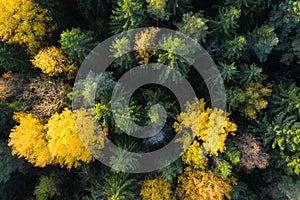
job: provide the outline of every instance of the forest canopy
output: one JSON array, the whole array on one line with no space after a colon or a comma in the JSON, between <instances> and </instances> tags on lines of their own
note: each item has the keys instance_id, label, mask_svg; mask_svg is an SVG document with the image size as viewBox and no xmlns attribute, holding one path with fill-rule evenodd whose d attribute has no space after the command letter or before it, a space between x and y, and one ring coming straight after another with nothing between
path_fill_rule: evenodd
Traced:
<instances>
[{"instance_id":1,"label":"forest canopy","mask_svg":"<svg viewBox=\"0 0 300 200\"><path fill-rule=\"evenodd\" d=\"M280 200L300 200L300 0L219 0L215 1L193 0L0 0L0 184L0 199L45 199L122 200L257 200L261 199ZM150 83L136 89L130 98L125 113L122 107L112 106L112 98L115 94L115 88L122 90L121 77L138 66L145 70L160 70L165 73L159 77L161 82L179 87L183 78L189 82L196 96L190 101L183 102L185 110L181 109L181 103L175 92L162 85ZM166 146L177 136L176 144L185 151L179 155L177 160L155 158L151 163L168 163L164 167L148 173L131 173L127 171L141 168L139 161L142 153L154 152ZM95 52L94 48L111 37L137 28L145 28L130 37L121 34L113 40L107 51L113 61L104 72L89 71L81 78L80 69ZM192 62L198 59L193 48L185 41L187 37L204 49L220 75L217 79L207 80L199 74ZM125 130L135 131L137 126L146 127L152 123L160 123L162 109L165 116L164 126L152 136L139 138L128 135ZM224 84L226 100L224 109L214 107L214 102L211 98L210 88L220 83ZM101 152L107 148L107 140L125 151L112 152L107 162L112 168L101 162ZM178 31L182 37L170 34L162 35L161 29ZM119 103L124 101L125 96L116 96ZM152 46L159 43L160 49ZM135 80L133 72L130 77Z\"/></svg>"}]
</instances>

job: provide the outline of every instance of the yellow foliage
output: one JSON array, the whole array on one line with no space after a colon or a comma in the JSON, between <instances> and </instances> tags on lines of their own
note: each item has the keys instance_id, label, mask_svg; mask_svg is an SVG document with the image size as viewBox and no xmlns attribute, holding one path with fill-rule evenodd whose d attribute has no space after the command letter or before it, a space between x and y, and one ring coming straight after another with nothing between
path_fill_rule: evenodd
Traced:
<instances>
[{"instance_id":1,"label":"yellow foliage","mask_svg":"<svg viewBox=\"0 0 300 200\"><path fill-rule=\"evenodd\" d=\"M195 168L198 168L205 169L208 160L203 153L203 152L198 141L195 140L191 146L188 149L182 156L182 158L183 162L189 165L191 165Z\"/></svg>"},{"instance_id":2,"label":"yellow foliage","mask_svg":"<svg viewBox=\"0 0 300 200\"><path fill-rule=\"evenodd\" d=\"M64 54L62 49L52 46L53 47L48 47L39 51L39 52L34 58L32 61L33 66L42 70L42 72L47 74L51 76L54 76L63 73L70 75L76 70L76 68L72 63Z\"/></svg>"},{"instance_id":3,"label":"yellow foliage","mask_svg":"<svg viewBox=\"0 0 300 200\"><path fill-rule=\"evenodd\" d=\"M271 85L267 85L265 88L261 83L251 81L249 85L245 88L245 96L246 102L245 106L241 107L240 112L251 119L255 119L257 117L257 113L259 112L263 109L267 107L268 103L264 98L271 95L272 90L271 89Z\"/></svg>"},{"instance_id":4,"label":"yellow foliage","mask_svg":"<svg viewBox=\"0 0 300 200\"><path fill-rule=\"evenodd\" d=\"M104 138L106 134L107 136L107 128L103 128L99 125L95 123L95 119L92 118L85 109L75 110L74 115L76 123L76 128L81 140L82 140L83 144L87 147L90 152L94 154L97 154L97 157L100 157L102 155L99 155L100 150L104 148Z\"/></svg>"},{"instance_id":5,"label":"yellow foliage","mask_svg":"<svg viewBox=\"0 0 300 200\"><path fill-rule=\"evenodd\" d=\"M70 169L73 165L76 167L81 165L79 161L88 162L92 161L92 156L90 152L86 148L83 144L78 135L76 130L74 118L72 111L66 108L61 114L55 113L57 114L53 114L46 125L47 129L48 127L47 135L49 139L48 144L49 150L54 162L66 167Z\"/></svg>"},{"instance_id":6,"label":"yellow foliage","mask_svg":"<svg viewBox=\"0 0 300 200\"><path fill-rule=\"evenodd\" d=\"M138 53L137 58L142 60L138 62L141 64L145 64L149 63L149 57L150 57L155 54L155 49L153 48L149 48L153 42L153 40L155 36L159 30L158 28L153 28L153 27L145 30L145 31L135 35L135 51L136 49Z\"/></svg>"},{"instance_id":7,"label":"yellow foliage","mask_svg":"<svg viewBox=\"0 0 300 200\"><path fill-rule=\"evenodd\" d=\"M54 26L49 26L52 19L49 15L48 10L41 8L38 4L31 0L0 0L0 40L4 42L13 43L17 43L26 47L29 52L36 52L40 47L44 37L46 34L52 31Z\"/></svg>"},{"instance_id":8,"label":"yellow foliage","mask_svg":"<svg viewBox=\"0 0 300 200\"><path fill-rule=\"evenodd\" d=\"M42 168L48 164L60 164L61 166L65 166L70 169L73 166L78 167L81 161L88 163L93 159L91 153L85 148L76 131L73 113L70 110L66 109L61 114L57 114L52 115L47 124L43 125L36 117L31 114L27 114L20 112L14 114L14 118L19 124L12 129L9 137L10 137L8 145L12 148L12 154L24 158L34 165ZM81 118L86 125L90 125L90 118L84 115L86 113L82 112L76 114L77 117L82 114ZM103 148L104 140L99 140L98 136L97 141L101 143L96 147Z\"/></svg>"},{"instance_id":9,"label":"yellow foliage","mask_svg":"<svg viewBox=\"0 0 300 200\"><path fill-rule=\"evenodd\" d=\"M218 175L211 171L203 171L193 170L189 167L187 167L184 174L178 177L178 185L176 189L176 196L181 200L223 200L225 196L229 199L231 199L230 194L232 188L231 184L233 183L236 184L235 179L231 178L232 179L221 177L223 176Z\"/></svg>"},{"instance_id":10,"label":"yellow foliage","mask_svg":"<svg viewBox=\"0 0 300 200\"><path fill-rule=\"evenodd\" d=\"M40 121L36 117L31 114L27 114L22 112L18 112L14 114L14 118L19 124L12 129L9 136L10 138L8 144L12 149L12 155L18 155L19 157L23 157L28 161L36 166L43 167L47 165L52 163L52 159L47 145L48 145L44 127Z\"/></svg>"},{"instance_id":11,"label":"yellow foliage","mask_svg":"<svg viewBox=\"0 0 300 200\"><path fill-rule=\"evenodd\" d=\"M175 200L175 199L171 190L171 185L170 181L167 181L160 178L156 178L156 179L142 181L141 185L142 187L140 194L146 200L161 200L159 199L168 200Z\"/></svg>"},{"instance_id":12,"label":"yellow foliage","mask_svg":"<svg viewBox=\"0 0 300 200\"><path fill-rule=\"evenodd\" d=\"M202 141L204 146L203 153L205 154L209 153L211 155L218 155L218 152L223 152L225 149L225 142L226 138L229 133L233 134L237 129L237 125L229 120L228 114L225 114L223 110L217 109L213 110L209 108L205 109L205 103L203 99L199 99L192 103L187 102L186 107L186 112L182 112L177 118L177 122L173 126L178 134L182 134L181 138L176 141L181 142L184 148L189 147L189 144L193 141L195 136L196 141ZM189 160L196 160L203 159L198 157L196 158L189 158ZM201 157L201 153L197 154ZM191 156L196 154L188 154ZM188 160L186 157L185 160Z\"/></svg>"}]
</instances>

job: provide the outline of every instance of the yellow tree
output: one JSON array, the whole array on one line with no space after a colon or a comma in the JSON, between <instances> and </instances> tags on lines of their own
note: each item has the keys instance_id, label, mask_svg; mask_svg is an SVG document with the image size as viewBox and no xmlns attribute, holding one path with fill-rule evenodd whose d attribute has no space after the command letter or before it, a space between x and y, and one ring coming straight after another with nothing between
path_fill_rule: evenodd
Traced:
<instances>
[{"instance_id":1,"label":"yellow tree","mask_svg":"<svg viewBox=\"0 0 300 200\"><path fill-rule=\"evenodd\" d=\"M48 130L47 133L48 141L48 145L49 151L54 163L60 164L61 166L65 166L70 169L73 165L76 167L80 165L80 161L87 162L87 163L92 160L92 156L90 152L86 148L83 144L78 135L75 124L74 117L72 111L66 108L61 114L55 113L57 114L52 115L47 124L45 125Z\"/></svg>"},{"instance_id":2,"label":"yellow tree","mask_svg":"<svg viewBox=\"0 0 300 200\"><path fill-rule=\"evenodd\" d=\"M48 47L39 51L39 52L34 58L32 61L33 66L42 70L42 72L46 74L51 76L55 76L61 74L65 74L69 75L69 77L73 74L76 69L76 68L72 62L65 56L62 49L52 46L53 47Z\"/></svg>"},{"instance_id":3,"label":"yellow tree","mask_svg":"<svg viewBox=\"0 0 300 200\"><path fill-rule=\"evenodd\" d=\"M49 15L48 10L41 8L38 4L31 0L0 0L0 40L11 44L13 43L17 43L26 47L28 51L32 53L37 51L41 44L45 35L53 30L55 26L51 26L52 17Z\"/></svg>"},{"instance_id":4,"label":"yellow tree","mask_svg":"<svg viewBox=\"0 0 300 200\"><path fill-rule=\"evenodd\" d=\"M47 165L52 163L52 159L49 152L47 140L46 131L43 125L36 117L31 114L27 114L22 112L14 113L14 118L19 124L12 129L9 137L10 137L8 145L12 148L12 155L18 155L19 157L23 157L29 162L36 166L43 167Z\"/></svg>"},{"instance_id":5,"label":"yellow tree","mask_svg":"<svg viewBox=\"0 0 300 200\"><path fill-rule=\"evenodd\" d=\"M141 190L140 195L146 200L155 200L160 199L169 200L173 200L175 199L173 193L171 189L171 182L169 181L164 180L160 178L154 178L156 179L151 179L142 181L141 184L142 189Z\"/></svg>"},{"instance_id":6,"label":"yellow tree","mask_svg":"<svg viewBox=\"0 0 300 200\"><path fill-rule=\"evenodd\" d=\"M231 198L230 193L232 189L231 183L235 184L235 180L222 177L222 176L218 175L211 171L204 171L194 170L187 166L184 173L178 177L178 185L176 189L176 196L181 200L223 200L225 196L229 199Z\"/></svg>"},{"instance_id":7,"label":"yellow tree","mask_svg":"<svg viewBox=\"0 0 300 200\"><path fill-rule=\"evenodd\" d=\"M75 127L74 114L69 109L65 109L61 114L55 113L57 114L52 115L47 124L43 125L34 115L21 112L15 113L14 118L19 124L14 127L11 131L8 145L12 148L12 154L24 158L35 166L42 167L46 166L48 164L58 164L63 167L65 166L68 168L80 166L80 161L88 163L93 159L91 154L85 147L79 137ZM92 136L93 142L98 142L96 147L102 149L104 144L104 138L96 139ZM84 112L78 114L84 123L90 124L91 119L83 114L85 114ZM87 144L92 144L91 142Z\"/></svg>"},{"instance_id":8,"label":"yellow tree","mask_svg":"<svg viewBox=\"0 0 300 200\"><path fill-rule=\"evenodd\" d=\"M224 152L225 148L225 141L229 133L233 134L237 129L237 125L230 121L229 117L222 110L218 109L211 109L209 108L205 109L205 103L203 99L201 99L194 102L186 104L186 112L182 112L177 118L177 122L175 122L174 127L177 133L183 136L176 141L182 143L184 149L188 149L182 156L182 160L187 164L191 165L196 168L205 168L207 160L205 157L207 155L214 155L218 156L218 152ZM191 130L194 137L195 135L195 139L189 135Z\"/></svg>"}]
</instances>

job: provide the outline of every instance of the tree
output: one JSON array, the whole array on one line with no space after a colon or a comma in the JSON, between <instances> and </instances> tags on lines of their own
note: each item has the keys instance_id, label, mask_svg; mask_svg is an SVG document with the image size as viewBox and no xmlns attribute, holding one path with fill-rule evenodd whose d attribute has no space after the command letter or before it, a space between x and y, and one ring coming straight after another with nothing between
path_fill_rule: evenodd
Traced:
<instances>
[{"instance_id":1,"label":"tree","mask_svg":"<svg viewBox=\"0 0 300 200\"><path fill-rule=\"evenodd\" d=\"M71 78L74 73L76 69L76 68L72 62L64 55L63 50L53 46L52 47L48 47L39 51L40 52L36 55L35 55L32 61L33 66L42 70L42 72L50 76L57 76L61 74L66 75Z\"/></svg>"},{"instance_id":2,"label":"tree","mask_svg":"<svg viewBox=\"0 0 300 200\"><path fill-rule=\"evenodd\" d=\"M65 166L69 169L74 166L75 167L80 166L81 162L89 162L93 159L91 153L86 148L80 139L76 129L73 113L70 110L66 109L60 114L56 113L49 119L47 124L43 125L34 115L20 112L14 114L14 119L18 121L20 125L16 125L11 131L8 145L12 148L12 154L24 158L35 166L42 167L46 166L48 164L58 164L63 167Z\"/></svg>"},{"instance_id":3,"label":"tree","mask_svg":"<svg viewBox=\"0 0 300 200\"><path fill-rule=\"evenodd\" d=\"M128 30L133 28L137 28L141 26L145 26L145 13L142 2L139 0L119 0L121 1L117 1L118 6L113 10L112 11L111 21L110 24L112 28L112 33L115 34L119 33L122 31Z\"/></svg>"},{"instance_id":4,"label":"tree","mask_svg":"<svg viewBox=\"0 0 300 200\"><path fill-rule=\"evenodd\" d=\"M67 95L71 90L70 86L61 79L59 79L42 75L42 76L31 79L29 84L25 87L21 98L22 108L24 110L30 111L41 119L45 119L49 117L56 112L61 112L65 107L69 106L70 101L67 96Z\"/></svg>"},{"instance_id":5,"label":"tree","mask_svg":"<svg viewBox=\"0 0 300 200\"><path fill-rule=\"evenodd\" d=\"M35 188L34 193L36 196L37 200L44 200L50 198L57 195L59 196L60 194L59 190L56 185L56 181L52 174L48 177L49 176L42 176L39 178L39 182L37 186Z\"/></svg>"},{"instance_id":6,"label":"tree","mask_svg":"<svg viewBox=\"0 0 300 200\"><path fill-rule=\"evenodd\" d=\"M131 176L132 175L126 173L120 172L111 171L110 173L106 174L103 185L104 194L105 194L108 200L120 200L129 199L134 197L134 191L136 190L137 184L137 180Z\"/></svg>"},{"instance_id":7,"label":"tree","mask_svg":"<svg viewBox=\"0 0 300 200\"><path fill-rule=\"evenodd\" d=\"M261 144L261 142L257 141L252 134L242 134L237 138L236 143L237 147L241 153L240 163L240 167L241 166L245 168L249 171L253 170L254 168L265 169L268 165L268 161L270 157L267 153L264 153Z\"/></svg>"},{"instance_id":8,"label":"tree","mask_svg":"<svg viewBox=\"0 0 300 200\"><path fill-rule=\"evenodd\" d=\"M137 59L140 59L139 64L148 64L151 57L151 56L155 55L156 52L155 49L151 48L149 48L153 42L157 33L160 30L157 28L151 28L147 29L143 32L137 33L135 36L135 45L134 47L136 51L137 49Z\"/></svg>"},{"instance_id":9,"label":"tree","mask_svg":"<svg viewBox=\"0 0 300 200\"><path fill-rule=\"evenodd\" d=\"M14 118L19 124L14 127L11 131L9 138L8 144L12 149L12 154L20 157L24 157L28 161L34 165L39 167L43 167L47 165L52 163L52 159L49 152L47 140L48 138L45 132L46 132L45 128L38 118L31 114L27 114L22 112L14 113Z\"/></svg>"},{"instance_id":10,"label":"tree","mask_svg":"<svg viewBox=\"0 0 300 200\"><path fill-rule=\"evenodd\" d=\"M219 176L211 171L198 171L188 167L185 170L184 174L178 177L178 185L176 189L176 195L179 199L186 200L223 200L225 196L230 200L230 193L232 189L231 183L235 184L235 180L226 178Z\"/></svg>"},{"instance_id":11,"label":"tree","mask_svg":"<svg viewBox=\"0 0 300 200\"><path fill-rule=\"evenodd\" d=\"M233 6L229 6L231 7L223 7L219 8L219 12L218 19L212 21L213 27L213 32L218 33L224 34L228 36L228 35L232 34L237 27L239 27L238 20L240 18L241 14L241 10Z\"/></svg>"},{"instance_id":12,"label":"tree","mask_svg":"<svg viewBox=\"0 0 300 200\"><path fill-rule=\"evenodd\" d=\"M113 62L113 67L120 73L124 72L124 70L126 70L130 69L134 66L136 66L135 64L136 62L132 53L130 53L130 46L130 42L128 37L124 36L115 39L110 47L110 51L115 59L114 64ZM125 53L128 52L129 52L129 53Z\"/></svg>"},{"instance_id":13,"label":"tree","mask_svg":"<svg viewBox=\"0 0 300 200\"><path fill-rule=\"evenodd\" d=\"M23 159L19 159L15 156L12 156L11 154L11 150L7 145L6 141L2 141L1 139L0 144L0 156L1 154L0 161L0 166L2 170L1 169L0 178L0 184L2 184L6 182L10 179L12 173L17 172L21 173L26 174L29 167L29 166Z\"/></svg>"},{"instance_id":14,"label":"tree","mask_svg":"<svg viewBox=\"0 0 300 200\"><path fill-rule=\"evenodd\" d=\"M209 108L205 109L205 104L204 99L197 99L193 102L188 102L186 105L186 112L182 112L177 118L178 121L174 123L173 127L177 133L183 135L177 141L182 143L183 147L187 147L193 140L190 136L189 131L192 131L193 135L196 139L193 145L188 148L191 148L196 148L199 153L201 152L197 143L201 141L203 147L202 151L204 155L210 154L211 155L218 155L219 152L224 152L225 148L226 150L225 143L226 138L229 134L233 134L237 129L237 125L229 120L228 113L225 117L224 111L217 109L213 109L213 110ZM223 114L225 118L222 118ZM194 159L200 159L197 157ZM222 120L224 119L224 123ZM191 153L193 150L191 149Z\"/></svg>"},{"instance_id":15,"label":"tree","mask_svg":"<svg viewBox=\"0 0 300 200\"><path fill-rule=\"evenodd\" d=\"M299 179L296 179L292 177L288 176L282 176L280 181L276 183L275 187L271 191L271 196L276 200L282 199L284 198L290 200L296 200L300 198L300 188L299 190L300 183Z\"/></svg>"},{"instance_id":16,"label":"tree","mask_svg":"<svg viewBox=\"0 0 300 200\"><path fill-rule=\"evenodd\" d=\"M31 66L29 61L29 57L23 49L19 46L15 44L10 44L0 42L0 68L7 72L24 72L29 69L30 69Z\"/></svg>"},{"instance_id":17,"label":"tree","mask_svg":"<svg viewBox=\"0 0 300 200\"><path fill-rule=\"evenodd\" d=\"M193 14L194 13L190 12L183 15L183 17L182 22L177 24L178 30L183 33L187 35L195 40L199 42L205 42L206 37L208 32L207 31L208 28L206 24L209 21L205 19L204 19L202 13L197 13L193 15Z\"/></svg>"},{"instance_id":18,"label":"tree","mask_svg":"<svg viewBox=\"0 0 300 200\"><path fill-rule=\"evenodd\" d=\"M141 182L141 188L140 195L146 200L155 200L160 199L171 200L175 200L174 195L171 189L171 182L169 181L164 180L159 177L156 177L158 178L145 180Z\"/></svg>"},{"instance_id":19,"label":"tree","mask_svg":"<svg viewBox=\"0 0 300 200\"><path fill-rule=\"evenodd\" d=\"M166 11L167 5L167 1L165 0L146 0L147 4L148 2L147 8L147 12L155 19L164 20L168 20L171 14L172 13L170 13Z\"/></svg>"},{"instance_id":20,"label":"tree","mask_svg":"<svg viewBox=\"0 0 300 200\"><path fill-rule=\"evenodd\" d=\"M42 45L43 40L45 36L53 31L54 27L51 23L52 19L47 10L42 8L36 3L31 0L15 0L11 1L1 0L0 3L0 35L1 41L6 42L12 44L16 43L25 46L28 51L32 53L36 52Z\"/></svg>"},{"instance_id":21,"label":"tree","mask_svg":"<svg viewBox=\"0 0 300 200\"><path fill-rule=\"evenodd\" d=\"M97 44L95 40L94 34L92 31L88 31L82 30L79 28L72 28L71 30L67 30L61 33L61 37L60 41L61 47L68 57L68 58L73 60L77 62L78 63L82 63L85 58L96 45Z\"/></svg>"},{"instance_id":22,"label":"tree","mask_svg":"<svg viewBox=\"0 0 300 200\"><path fill-rule=\"evenodd\" d=\"M5 73L4 73L0 79L0 100L3 99L15 97L20 97L20 95L26 86L26 82L24 78L21 74Z\"/></svg>"},{"instance_id":23,"label":"tree","mask_svg":"<svg viewBox=\"0 0 300 200\"><path fill-rule=\"evenodd\" d=\"M109 0L76 0L78 5L78 7L83 16L89 22L93 22L98 18L100 17L106 19L110 13L111 9L111 4L114 3L113 1Z\"/></svg>"},{"instance_id":24,"label":"tree","mask_svg":"<svg viewBox=\"0 0 300 200\"><path fill-rule=\"evenodd\" d=\"M192 61L191 59L185 59L181 57L184 56L188 57L192 55L195 51L195 49L189 44L185 42L185 40L179 37L172 34L165 34L158 42L160 48L168 51L164 51L158 52L157 59L157 63L169 66L162 72L160 77L159 77L161 82L166 82L167 78L171 77L171 82L172 84L176 84L180 83L180 77L173 71L172 70L174 69L182 75L182 76L187 77L191 67ZM157 66L158 69L161 66Z\"/></svg>"},{"instance_id":25,"label":"tree","mask_svg":"<svg viewBox=\"0 0 300 200\"><path fill-rule=\"evenodd\" d=\"M279 40L275 32L274 33L274 28L266 25L264 25L259 28L256 28L251 34L251 38L249 42L249 44L250 48L254 51L258 58L260 62L264 62L267 60L267 56L271 53L272 49L278 44Z\"/></svg>"},{"instance_id":26,"label":"tree","mask_svg":"<svg viewBox=\"0 0 300 200\"><path fill-rule=\"evenodd\" d=\"M75 167L80 166L80 161L88 163L92 160L92 156L90 152L86 148L81 141L76 129L73 113L69 109L65 109L61 114L56 113L52 115L48 122L45 126L47 129L48 146L51 157L53 163L59 163L62 167L65 166L69 169L74 166Z\"/></svg>"}]
</instances>

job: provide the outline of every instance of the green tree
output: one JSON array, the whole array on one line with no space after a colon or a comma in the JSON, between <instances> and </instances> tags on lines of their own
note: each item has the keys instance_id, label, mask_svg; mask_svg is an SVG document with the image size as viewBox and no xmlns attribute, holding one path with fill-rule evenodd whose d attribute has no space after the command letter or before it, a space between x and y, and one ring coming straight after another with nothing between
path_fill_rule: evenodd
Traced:
<instances>
[{"instance_id":1,"label":"green tree","mask_svg":"<svg viewBox=\"0 0 300 200\"><path fill-rule=\"evenodd\" d=\"M106 174L103 185L103 190L108 200L122 200L132 198L134 197L134 191L136 190L137 186L137 180L130 175L126 173L120 172L111 171L110 173Z\"/></svg>"},{"instance_id":2,"label":"green tree","mask_svg":"<svg viewBox=\"0 0 300 200\"><path fill-rule=\"evenodd\" d=\"M0 143L0 154L1 156L0 160L1 170L2 168L0 175L0 184L2 184L6 182L10 179L12 173L17 172L21 173L26 174L29 167L29 166L23 159L19 159L15 156L12 156L11 154L11 150L8 146L7 148L7 142L1 140Z\"/></svg>"},{"instance_id":3,"label":"green tree","mask_svg":"<svg viewBox=\"0 0 300 200\"><path fill-rule=\"evenodd\" d=\"M95 40L94 34L92 31L88 31L82 30L79 28L72 28L71 30L67 30L61 33L61 37L60 41L61 47L67 55L69 59L71 59L77 62L78 63L82 63L85 58L96 45L97 44Z\"/></svg>"},{"instance_id":4,"label":"green tree","mask_svg":"<svg viewBox=\"0 0 300 200\"><path fill-rule=\"evenodd\" d=\"M29 61L29 57L24 50L17 45L14 45L1 42L0 45L0 68L7 72L13 71L11 72L24 72L29 69L30 69L31 66Z\"/></svg>"},{"instance_id":5,"label":"green tree","mask_svg":"<svg viewBox=\"0 0 300 200\"><path fill-rule=\"evenodd\" d=\"M59 189L58 189L57 185L56 181L57 182L53 176L53 175L48 176L50 177L46 176L42 176L39 178L39 182L37 186L35 188L34 193L36 196L37 200L46 200L53 197L54 196L60 195Z\"/></svg>"},{"instance_id":6,"label":"green tree","mask_svg":"<svg viewBox=\"0 0 300 200\"><path fill-rule=\"evenodd\" d=\"M189 13L184 14L183 17L182 22L177 24L178 30L183 33L189 36L195 40L199 42L205 42L206 36L208 32L208 28L206 24L208 20L204 19L202 13L197 13L193 15L190 11Z\"/></svg>"},{"instance_id":7,"label":"green tree","mask_svg":"<svg viewBox=\"0 0 300 200\"><path fill-rule=\"evenodd\" d=\"M267 60L267 56L271 53L272 49L278 44L279 40L275 32L274 33L274 28L266 25L264 25L259 28L256 28L251 34L251 39L249 40L249 44L250 48L254 51L258 58L260 62L264 62Z\"/></svg>"},{"instance_id":8,"label":"green tree","mask_svg":"<svg viewBox=\"0 0 300 200\"><path fill-rule=\"evenodd\" d=\"M112 29L112 33L115 34L119 33L126 30L134 28L137 28L141 26L145 26L145 11L143 7L143 3L139 0L119 0L121 1L117 1L118 6L113 9L112 12L111 20L110 25Z\"/></svg>"}]
</instances>

